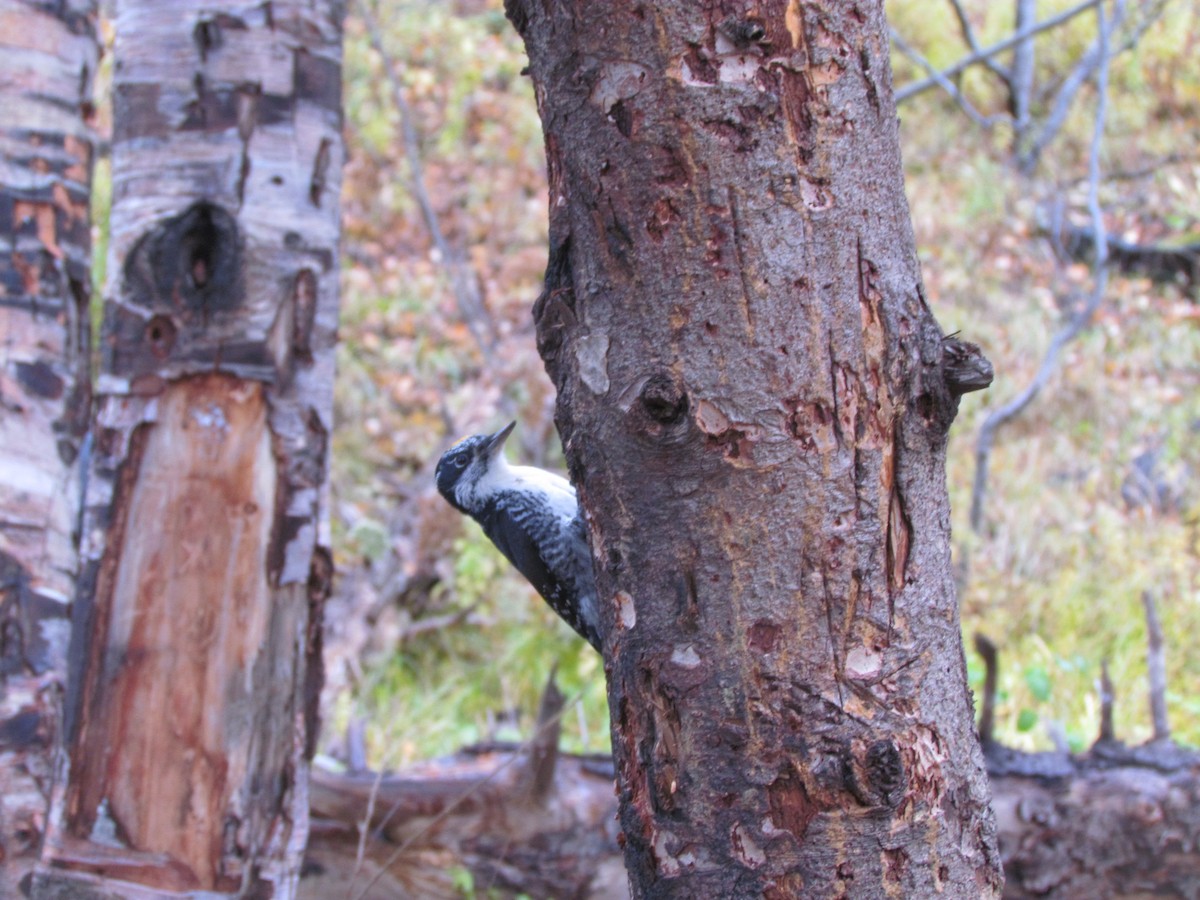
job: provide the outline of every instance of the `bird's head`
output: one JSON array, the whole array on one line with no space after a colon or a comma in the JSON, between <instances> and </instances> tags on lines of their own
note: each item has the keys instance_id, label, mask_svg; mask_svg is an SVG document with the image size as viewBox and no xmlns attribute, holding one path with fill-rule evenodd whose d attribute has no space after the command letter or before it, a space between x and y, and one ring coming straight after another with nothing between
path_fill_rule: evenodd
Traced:
<instances>
[{"instance_id":1,"label":"bird's head","mask_svg":"<svg viewBox=\"0 0 1200 900\"><path fill-rule=\"evenodd\" d=\"M435 478L437 487L442 496L455 508L469 514L474 510L482 482L497 463L503 465L503 444L516 426L515 420L494 434L479 434L464 438L443 453L436 466Z\"/></svg>"}]
</instances>

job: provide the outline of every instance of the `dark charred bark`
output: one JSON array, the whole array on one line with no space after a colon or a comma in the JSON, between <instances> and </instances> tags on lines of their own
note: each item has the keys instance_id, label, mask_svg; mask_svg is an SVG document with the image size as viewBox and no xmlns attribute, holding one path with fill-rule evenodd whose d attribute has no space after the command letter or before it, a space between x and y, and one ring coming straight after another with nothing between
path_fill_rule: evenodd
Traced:
<instances>
[{"instance_id":1,"label":"dark charred bark","mask_svg":"<svg viewBox=\"0 0 1200 900\"><path fill-rule=\"evenodd\" d=\"M323 499L337 307L338 188L340 171L340 3L278 2L254 5L119 0L116 9L111 282L106 300L95 446L85 502L82 573L74 611L71 682L65 710L70 780L58 796L35 892L147 893L203 890L219 895L288 897L294 893L307 826L307 773L317 694L320 614L330 575Z\"/></svg>"},{"instance_id":2,"label":"dark charred bark","mask_svg":"<svg viewBox=\"0 0 1200 900\"><path fill-rule=\"evenodd\" d=\"M550 187L550 259L544 292L535 309L541 351L559 392L558 423L572 475L590 519L603 621L622 826L634 894L644 897L996 896L1001 870L981 756L973 728L951 566L944 461L946 434L965 384L948 377L942 334L924 301L904 194L882 4L838 5L795 1L698 7L687 3L548 4L508 0L508 14L524 38L545 133Z\"/></svg>"},{"instance_id":3,"label":"dark charred bark","mask_svg":"<svg viewBox=\"0 0 1200 900\"><path fill-rule=\"evenodd\" d=\"M0 896L16 896L18 884L36 863L48 809L66 669L70 604L77 565L77 529L85 437L90 415L89 349L90 235L88 210L94 139L90 129L92 76L98 59L93 0L53 4L0 0L0 91L0 336L0 612Z\"/></svg>"}]
</instances>

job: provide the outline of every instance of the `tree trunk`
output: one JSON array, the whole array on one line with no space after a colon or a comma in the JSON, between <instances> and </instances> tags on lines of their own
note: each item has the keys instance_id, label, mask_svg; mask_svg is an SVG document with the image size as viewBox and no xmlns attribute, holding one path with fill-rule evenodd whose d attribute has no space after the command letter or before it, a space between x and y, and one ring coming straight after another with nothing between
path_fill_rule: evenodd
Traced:
<instances>
[{"instance_id":1,"label":"tree trunk","mask_svg":"<svg viewBox=\"0 0 1200 900\"><path fill-rule=\"evenodd\" d=\"M544 292L535 309L540 350L559 391L558 422L572 474L589 517L606 634L605 653L626 860L636 897L995 897L1002 881L986 777L973 727L950 560L944 452L959 388L945 375L943 337L924 299L904 193L882 3L839 4L776 0L753 7L625 0L602 4L553 4L508 0L507 11L525 40L546 138L550 191L550 258Z\"/></svg>"},{"instance_id":2,"label":"tree trunk","mask_svg":"<svg viewBox=\"0 0 1200 900\"><path fill-rule=\"evenodd\" d=\"M0 0L0 140L4 149L0 171L0 461L0 896L16 896L18 883L35 864L48 805L69 633L69 605L77 566L76 529L81 486L79 455L89 416L89 273L91 248L88 209L94 141L89 126L92 75L96 66L95 4L90 0L49 5L21 0Z\"/></svg>"},{"instance_id":3,"label":"tree trunk","mask_svg":"<svg viewBox=\"0 0 1200 900\"><path fill-rule=\"evenodd\" d=\"M167 891L282 897L293 895L307 828L307 766L315 734L321 608L330 578L324 491L337 311L341 5L334 0L259 3L117 0L110 283L105 312L96 438L85 508L82 573L73 618L72 675L66 713L70 780L57 802L37 890L50 897L82 884L128 896Z\"/></svg>"}]
</instances>

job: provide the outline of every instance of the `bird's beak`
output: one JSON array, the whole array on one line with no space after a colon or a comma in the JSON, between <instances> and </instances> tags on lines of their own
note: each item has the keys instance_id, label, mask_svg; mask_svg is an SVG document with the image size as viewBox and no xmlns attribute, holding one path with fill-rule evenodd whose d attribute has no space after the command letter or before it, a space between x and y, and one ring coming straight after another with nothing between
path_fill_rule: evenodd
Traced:
<instances>
[{"instance_id":1,"label":"bird's beak","mask_svg":"<svg viewBox=\"0 0 1200 900\"><path fill-rule=\"evenodd\" d=\"M486 454L489 459L494 458L501 450L507 438L512 432L517 424L515 420L505 427L491 436L485 446L485 450Z\"/></svg>"}]
</instances>

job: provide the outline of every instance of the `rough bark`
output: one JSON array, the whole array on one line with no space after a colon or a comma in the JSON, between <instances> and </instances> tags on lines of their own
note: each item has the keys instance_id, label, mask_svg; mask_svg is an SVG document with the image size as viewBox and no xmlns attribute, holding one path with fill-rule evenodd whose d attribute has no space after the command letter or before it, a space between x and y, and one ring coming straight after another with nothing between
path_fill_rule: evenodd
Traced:
<instances>
[{"instance_id":1,"label":"rough bark","mask_svg":"<svg viewBox=\"0 0 1200 900\"><path fill-rule=\"evenodd\" d=\"M321 609L330 577L324 492L337 308L341 5L337 2L174 2L119 0L116 6L111 277L106 296L96 437L85 504L81 579L73 613L72 678L66 705L69 781L56 798L51 831L34 891L46 896L143 895L202 890L221 895L292 896L307 828L307 768L315 733Z\"/></svg>"},{"instance_id":2,"label":"rough bark","mask_svg":"<svg viewBox=\"0 0 1200 900\"><path fill-rule=\"evenodd\" d=\"M544 292L535 309L540 350L559 391L558 420L570 469L589 517L606 633L605 652L626 861L638 897L996 896L1001 874L985 774L972 722L950 558L943 452L958 398L943 374L943 337L924 300L904 193L882 5L802 2L553 4L508 0L508 14L524 38L545 133L550 186L550 258Z\"/></svg>"},{"instance_id":3,"label":"rough bark","mask_svg":"<svg viewBox=\"0 0 1200 900\"><path fill-rule=\"evenodd\" d=\"M81 486L80 453L89 418L90 390L88 369L90 236L88 210L94 142L89 126L92 75L96 66L95 3L87 0L50 5L19 0L0 0L0 336L0 613L0 896L11 896L36 861L48 806L69 632L69 607L77 564L76 528Z\"/></svg>"}]
</instances>

